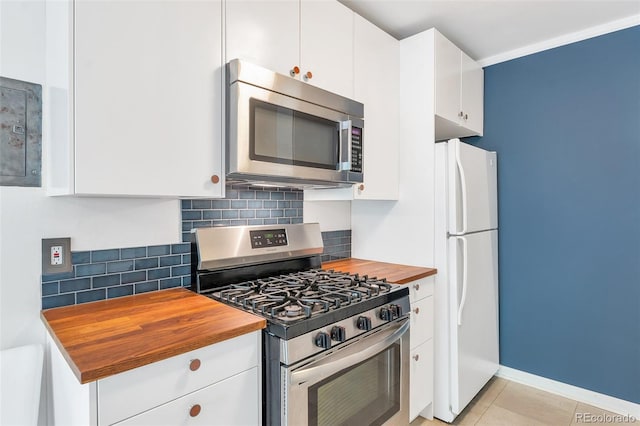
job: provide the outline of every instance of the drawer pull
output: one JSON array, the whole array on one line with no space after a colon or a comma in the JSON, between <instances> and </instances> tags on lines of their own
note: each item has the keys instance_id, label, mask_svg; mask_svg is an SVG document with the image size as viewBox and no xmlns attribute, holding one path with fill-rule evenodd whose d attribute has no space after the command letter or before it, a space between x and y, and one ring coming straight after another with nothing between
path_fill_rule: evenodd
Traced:
<instances>
[{"instance_id":1,"label":"drawer pull","mask_svg":"<svg viewBox=\"0 0 640 426\"><path fill-rule=\"evenodd\" d=\"M416 314L419 314L420 310L419 307L417 307L414 309L414 313Z\"/></svg>"},{"instance_id":2,"label":"drawer pull","mask_svg":"<svg viewBox=\"0 0 640 426\"><path fill-rule=\"evenodd\" d=\"M419 360L419 354L415 354L413 357L414 360L417 361Z\"/></svg>"},{"instance_id":3,"label":"drawer pull","mask_svg":"<svg viewBox=\"0 0 640 426\"><path fill-rule=\"evenodd\" d=\"M418 284L414 284L413 287L417 292L420 288L420 285Z\"/></svg>"},{"instance_id":4,"label":"drawer pull","mask_svg":"<svg viewBox=\"0 0 640 426\"><path fill-rule=\"evenodd\" d=\"M195 404L190 408L189 413L191 417L195 417L199 415L201 411L201 407L199 404Z\"/></svg>"},{"instance_id":5,"label":"drawer pull","mask_svg":"<svg viewBox=\"0 0 640 426\"><path fill-rule=\"evenodd\" d=\"M189 368L192 371L196 371L200 368L201 364L201 361L198 359L194 359L190 361Z\"/></svg>"}]
</instances>

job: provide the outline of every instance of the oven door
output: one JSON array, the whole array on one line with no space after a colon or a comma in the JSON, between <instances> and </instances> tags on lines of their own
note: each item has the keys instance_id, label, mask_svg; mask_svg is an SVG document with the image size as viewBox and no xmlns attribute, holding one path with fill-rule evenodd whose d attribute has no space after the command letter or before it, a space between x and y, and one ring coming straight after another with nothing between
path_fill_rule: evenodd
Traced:
<instances>
[{"instance_id":1,"label":"oven door","mask_svg":"<svg viewBox=\"0 0 640 426\"><path fill-rule=\"evenodd\" d=\"M364 121L351 118L346 114L295 98L238 81L229 86L229 96L227 134L228 176L232 178L260 180L300 180L326 182L362 181L362 169L359 163L352 173L352 160L357 158L361 148L361 133ZM354 143L358 150L354 158L352 153Z\"/></svg>"},{"instance_id":2,"label":"oven door","mask_svg":"<svg viewBox=\"0 0 640 426\"><path fill-rule=\"evenodd\" d=\"M404 424L409 422L408 402L409 380L409 350L408 337L409 323L408 318L402 318L362 337L343 348L315 358L298 366L282 367L283 390L282 401L282 424L292 426L298 425L319 426Z\"/></svg>"}]
</instances>

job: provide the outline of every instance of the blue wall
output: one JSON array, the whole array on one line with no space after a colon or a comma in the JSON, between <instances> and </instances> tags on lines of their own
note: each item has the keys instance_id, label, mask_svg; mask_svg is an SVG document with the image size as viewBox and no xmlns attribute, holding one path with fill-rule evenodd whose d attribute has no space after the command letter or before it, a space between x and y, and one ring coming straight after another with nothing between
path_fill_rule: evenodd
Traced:
<instances>
[{"instance_id":1,"label":"blue wall","mask_svg":"<svg viewBox=\"0 0 640 426\"><path fill-rule=\"evenodd\" d=\"M503 365L640 404L640 26L628 29L485 68L485 125L483 138L471 138L468 142L498 152L500 235L500 358Z\"/></svg>"}]
</instances>

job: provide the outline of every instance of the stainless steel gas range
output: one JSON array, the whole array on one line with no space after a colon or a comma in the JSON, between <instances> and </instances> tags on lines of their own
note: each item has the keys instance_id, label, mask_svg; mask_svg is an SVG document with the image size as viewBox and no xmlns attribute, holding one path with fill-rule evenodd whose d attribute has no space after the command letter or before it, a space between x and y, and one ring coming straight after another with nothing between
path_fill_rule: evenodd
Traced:
<instances>
[{"instance_id":1,"label":"stainless steel gas range","mask_svg":"<svg viewBox=\"0 0 640 426\"><path fill-rule=\"evenodd\" d=\"M321 269L322 238L318 224L201 228L196 230L192 251L193 290L217 300L267 318L267 326L263 334L263 424L296 426L303 425L395 425L408 423L409 359L409 300L407 287L388 284L384 279L340 273Z\"/></svg>"}]
</instances>

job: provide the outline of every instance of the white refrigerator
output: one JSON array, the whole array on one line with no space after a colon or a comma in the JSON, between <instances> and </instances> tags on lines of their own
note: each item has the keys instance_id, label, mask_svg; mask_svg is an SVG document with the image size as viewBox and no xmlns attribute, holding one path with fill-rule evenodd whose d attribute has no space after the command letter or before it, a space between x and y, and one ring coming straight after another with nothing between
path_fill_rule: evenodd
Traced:
<instances>
[{"instance_id":1,"label":"white refrigerator","mask_svg":"<svg viewBox=\"0 0 640 426\"><path fill-rule=\"evenodd\" d=\"M454 139L446 142L436 143L435 192L435 265L438 270L435 286L435 351L434 416L446 422L452 422L496 372L499 366L498 319L498 251L497 178L497 157L495 152L489 152Z\"/></svg>"}]
</instances>

